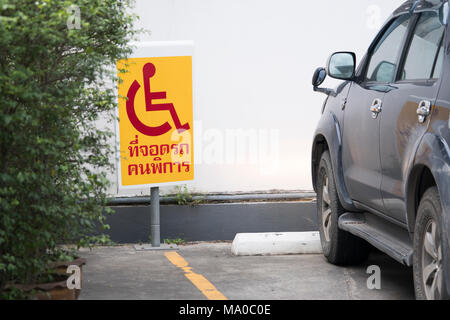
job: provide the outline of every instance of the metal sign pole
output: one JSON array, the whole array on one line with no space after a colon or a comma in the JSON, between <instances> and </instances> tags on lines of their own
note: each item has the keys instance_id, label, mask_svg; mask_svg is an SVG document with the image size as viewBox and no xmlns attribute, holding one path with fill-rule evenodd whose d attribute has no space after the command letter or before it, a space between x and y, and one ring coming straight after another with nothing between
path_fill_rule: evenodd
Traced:
<instances>
[{"instance_id":1,"label":"metal sign pole","mask_svg":"<svg viewBox=\"0 0 450 320\"><path fill-rule=\"evenodd\" d=\"M151 188L151 202L150 206L151 224L151 237L152 247L157 248L161 247L160 238L160 210L159 187L155 187Z\"/></svg>"},{"instance_id":2,"label":"metal sign pole","mask_svg":"<svg viewBox=\"0 0 450 320\"><path fill-rule=\"evenodd\" d=\"M178 246L174 244L161 244L160 236L160 206L159 187L152 187L150 191L151 192L150 215L150 230L151 244L135 245L135 249L138 251L148 251L171 250L178 250Z\"/></svg>"}]
</instances>

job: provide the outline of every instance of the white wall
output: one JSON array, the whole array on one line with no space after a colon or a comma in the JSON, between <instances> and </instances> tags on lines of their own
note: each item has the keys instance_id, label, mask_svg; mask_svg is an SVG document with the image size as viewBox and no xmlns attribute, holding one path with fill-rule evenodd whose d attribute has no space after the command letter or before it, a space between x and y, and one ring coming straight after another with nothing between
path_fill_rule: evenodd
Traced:
<instances>
[{"instance_id":1,"label":"white wall","mask_svg":"<svg viewBox=\"0 0 450 320\"><path fill-rule=\"evenodd\" d=\"M282 0L137 0L134 12L141 16L137 27L150 30L152 34L142 34L140 41L194 40L195 44L196 112L196 142L197 153L196 182L189 189L200 192L225 192L271 190L311 190L310 161L311 144L315 127L320 117L320 110L325 96L312 92L311 79L315 67L324 66L330 53L340 50L355 51L360 60L381 25L396 7L402 4L404 0L328 0L316 1ZM245 132L253 143L245 144L245 136ZM238 141L231 137L235 134L242 138ZM337 85L328 80L324 85Z\"/></svg>"}]
</instances>

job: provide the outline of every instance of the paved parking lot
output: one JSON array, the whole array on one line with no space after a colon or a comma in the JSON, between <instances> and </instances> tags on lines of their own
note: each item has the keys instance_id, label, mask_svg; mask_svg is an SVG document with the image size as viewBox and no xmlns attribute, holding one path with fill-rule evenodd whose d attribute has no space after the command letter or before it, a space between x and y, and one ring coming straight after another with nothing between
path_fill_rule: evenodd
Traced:
<instances>
[{"instance_id":1,"label":"paved parking lot","mask_svg":"<svg viewBox=\"0 0 450 320\"><path fill-rule=\"evenodd\" d=\"M401 265L379 252L372 253L368 261L363 266L342 268L328 264L321 255L235 257L231 253L231 243L202 243L183 246L177 252L136 252L133 246L105 247L96 248L91 251L84 250L81 255L89 260L83 271L83 286L80 299L102 299L197 300L226 298L232 300L309 300L313 299L338 300L361 299L365 300L380 299L384 300L407 299L414 299L414 292L412 282L412 270ZM378 265L381 269L381 290L368 290L367 285L367 266Z\"/></svg>"}]
</instances>

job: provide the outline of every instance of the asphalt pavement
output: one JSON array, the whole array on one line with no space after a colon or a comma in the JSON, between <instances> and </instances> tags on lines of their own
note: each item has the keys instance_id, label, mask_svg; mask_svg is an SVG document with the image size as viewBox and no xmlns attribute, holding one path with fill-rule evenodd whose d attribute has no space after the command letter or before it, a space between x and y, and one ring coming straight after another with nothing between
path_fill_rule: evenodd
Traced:
<instances>
[{"instance_id":1,"label":"asphalt pavement","mask_svg":"<svg viewBox=\"0 0 450 320\"><path fill-rule=\"evenodd\" d=\"M231 243L199 243L180 246L178 251L137 252L133 246L129 245L113 247L99 247L92 250L83 249L81 255L87 259L87 264L83 270L83 280L80 300L120 299L125 300L200 300L213 299L246 300L407 300L414 299L414 293L411 269L401 265L382 253L375 250L363 265L351 267L338 267L328 264L322 255L257 256L245 257L236 257L231 254ZM369 289L366 282L375 283L368 278L373 274L367 272L369 266L378 266L381 272L380 289Z\"/></svg>"}]
</instances>

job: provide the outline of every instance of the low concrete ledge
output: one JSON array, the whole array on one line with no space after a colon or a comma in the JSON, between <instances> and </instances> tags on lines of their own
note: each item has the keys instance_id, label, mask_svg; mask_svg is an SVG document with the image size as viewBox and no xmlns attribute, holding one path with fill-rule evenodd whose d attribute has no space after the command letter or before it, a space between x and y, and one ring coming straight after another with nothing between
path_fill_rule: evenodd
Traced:
<instances>
[{"instance_id":1,"label":"low concrete ledge","mask_svg":"<svg viewBox=\"0 0 450 320\"><path fill-rule=\"evenodd\" d=\"M289 233L257 233L237 234L232 244L232 253L237 256L273 255L313 254L320 254L322 251L319 232L291 232Z\"/></svg>"},{"instance_id":2,"label":"low concrete ledge","mask_svg":"<svg viewBox=\"0 0 450 320\"><path fill-rule=\"evenodd\" d=\"M247 202L245 203L204 204L193 206L161 205L161 241L168 239L182 239L187 242L198 241L232 241L237 234L249 233L305 232L318 229L316 207L316 202L269 202L255 203ZM136 206L126 205L122 206L112 207L115 213L107 217L107 223L111 228L107 232L113 242L123 244L136 244L149 242L150 232L150 208L144 205Z\"/></svg>"},{"instance_id":3,"label":"low concrete ledge","mask_svg":"<svg viewBox=\"0 0 450 320\"><path fill-rule=\"evenodd\" d=\"M316 193L312 191L302 191L300 192L284 192L262 193L254 193L248 194L244 193L230 194L213 194L193 195L191 201L196 202L196 201L204 203L213 203L217 202L222 203L238 202L257 201L296 201L315 200L316 196ZM149 205L151 201L150 197L119 197L108 199L108 206L144 205ZM166 205L173 204L177 204L179 200L176 196L160 196L160 203Z\"/></svg>"}]
</instances>

